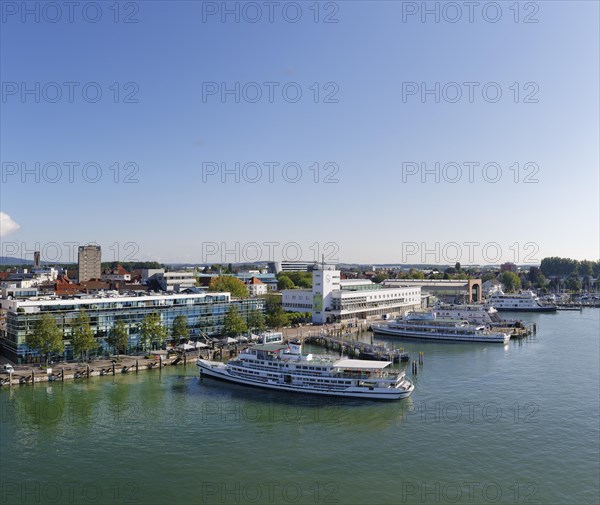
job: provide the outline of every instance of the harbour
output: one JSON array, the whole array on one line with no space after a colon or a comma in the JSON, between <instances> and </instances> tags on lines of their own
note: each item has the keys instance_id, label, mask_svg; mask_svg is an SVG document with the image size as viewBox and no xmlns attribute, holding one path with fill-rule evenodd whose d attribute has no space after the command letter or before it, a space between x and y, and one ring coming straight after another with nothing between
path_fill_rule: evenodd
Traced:
<instances>
[{"instance_id":1,"label":"harbour","mask_svg":"<svg viewBox=\"0 0 600 505\"><path fill-rule=\"evenodd\" d=\"M5 503L21 503L21 491L35 493L33 485L21 484L21 476L28 472L33 457L46 470L38 481L40 498L57 489L66 497L70 482L79 481L78 497L93 474L94 490L112 502L115 490L123 503L225 503L250 503L259 492L263 503L315 504L315 492L322 504L326 498L353 505L372 503L445 503L462 492L456 503L491 503L482 492L498 494L497 504L515 503L515 493L529 496L533 504L593 503L597 488L598 460L598 312L590 309L580 312L518 315L538 327L538 334L509 342L508 346L403 341L406 352L414 356L423 351L427 359L419 368L412 397L397 403L374 404L361 400L319 398L257 389L199 378L194 361L184 366L168 366L145 372L0 389L1 457ZM169 477L158 486L153 484L157 457L178 463L163 466ZM556 372L564 368L565 358L579 365L569 370L569 381L556 380ZM395 480L380 479L382 457L386 462L386 471L396 474ZM320 347L306 344L310 352L324 352ZM288 475L281 469L294 465L294 475ZM224 444L236 447L236 451L223 451ZM390 343L389 339L374 338L375 343ZM258 457L261 468L252 467ZM586 388L571 387L585 382ZM568 329L578 327L576 335Z\"/></svg>"}]
</instances>

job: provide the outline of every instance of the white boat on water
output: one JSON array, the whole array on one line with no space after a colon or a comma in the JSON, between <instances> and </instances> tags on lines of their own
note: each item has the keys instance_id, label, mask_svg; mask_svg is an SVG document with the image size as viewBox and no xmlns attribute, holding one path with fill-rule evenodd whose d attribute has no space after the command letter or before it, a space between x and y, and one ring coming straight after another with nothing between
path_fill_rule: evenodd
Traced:
<instances>
[{"instance_id":1,"label":"white boat on water","mask_svg":"<svg viewBox=\"0 0 600 505\"><path fill-rule=\"evenodd\" d=\"M397 400L408 397L414 389L413 383L406 377L404 372L388 369L392 363L384 361L372 361L314 356L310 354L302 355L302 345L297 341L286 344L271 344L259 345L246 348L235 358L223 363L201 359L197 362L201 375L245 385L283 391L333 396L385 400Z\"/></svg>"},{"instance_id":2,"label":"white boat on water","mask_svg":"<svg viewBox=\"0 0 600 505\"><path fill-rule=\"evenodd\" d=\"M377 334L392 336L432 340L482 342L507 344L510 339L510 335L501 331L488 330L485 325L470 324L467 320L459 320L451 318L438 318L434 312L413 313L389 323L372 325L372 330Z\"/></svg>"},{"instance_id":3,"label":"white boat on water","mask_svg":"<svg viewBox=\"0 0 600 505\"><path fill-rule=\"evenodd\" d=\"M536 294L531 291L524 291L520 293L510 294L505 294L501 291L489 297L489 304L499 311L532 312L556 312L557 308L556 305L547 304L542 304Z\"/></svg>"},{"instance_id":4,"label":"white boat on water","mask_svg":"<svg viewBox=\"0 0 600 505\"><path fill-rule=\"evenodd\" d=\"M477 304L467 304L463 305L453 304L438 304L433 308L433 312L437 318L466 320L471 324L482 325L493 325L505 322L499 316L498 312L494 307ZM506 321L508 326L513 321Z\"/></svg>"}]
</instances>

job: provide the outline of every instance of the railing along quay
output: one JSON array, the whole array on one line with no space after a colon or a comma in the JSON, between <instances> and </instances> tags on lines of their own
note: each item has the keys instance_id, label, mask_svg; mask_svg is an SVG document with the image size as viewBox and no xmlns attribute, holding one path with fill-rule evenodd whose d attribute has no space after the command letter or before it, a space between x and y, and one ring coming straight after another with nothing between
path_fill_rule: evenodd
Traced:
<instances>
[{"instance_id":1,"label":"railing along quay","mask_svg":"<svg viewBox=\"0 0 600 505\"><path fill-rule=\"evenodd\" d=\"M363 342L325 335L310 335L303 338L304 342L320 346L330 350L339 351L343 346L343 353L352 357L369 360L390 361L396 363L409 360L409 354L402 350L390 349L382 345L367 344Z\"/></svg>"}]
</instances>

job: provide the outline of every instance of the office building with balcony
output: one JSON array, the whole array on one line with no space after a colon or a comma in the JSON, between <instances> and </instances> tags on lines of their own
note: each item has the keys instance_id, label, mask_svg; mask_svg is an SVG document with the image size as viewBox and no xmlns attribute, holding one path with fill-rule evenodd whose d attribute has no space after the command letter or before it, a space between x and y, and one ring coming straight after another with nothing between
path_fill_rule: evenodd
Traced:
<instances>
[{"instance_id":1,"label":"office building with balcony","mask_svg":"<svg viewBox=\"0 0 600 505\"><path fill-rule=\"evenodd\" d=\"M186 316L191 338L198 337L202 334L210 336L219 336L222 330L225 316L231 307L235 305L242 317L246 317L251 310L258 310L264 313L265 305L264 299L259 298L245 299L231 299L230 293L160 294L148 294L144 293L125 295L103 293L96 295L83 295L67 297L46 296L24 299L2 300L5 311L5 332L1 341L2 353L12 361L19 363L29 362L38 357L34 351L29 349L26 343L27 334L33 330L35 322L45 314L50 314L63 332L65 343L64 359L72 359L72 349L69 339L73 323L82 309L89 315L92 330L97 339L100 353L107 350L106 338L118 319L123 320L128 330L130 351L140 350L141 343L139 326L145 316L154 313L159 313L163 325L167 327L170 335L175 318L180 315Z\"/></svg>"}]
</instances>

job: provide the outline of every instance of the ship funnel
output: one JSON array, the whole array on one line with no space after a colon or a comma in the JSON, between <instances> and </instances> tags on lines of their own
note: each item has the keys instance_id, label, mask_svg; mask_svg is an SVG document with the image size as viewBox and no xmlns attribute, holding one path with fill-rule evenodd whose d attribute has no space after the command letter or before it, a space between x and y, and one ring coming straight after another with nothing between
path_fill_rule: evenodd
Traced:
<instances>
[{"instance_id":1,"label":"ship funnel","mask_svg":"<svg viewBox=\"0 0 600 505\"><path fill-rule=\"evenodd\" d=\"M290 341L288 345L289 349L288 353L295 355L301 355L302 348L302 344L298 341Z\"/></svg>"}]
</instances>

